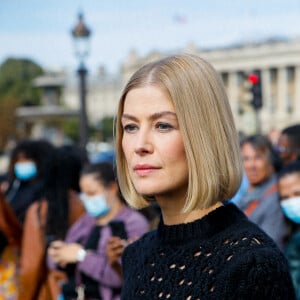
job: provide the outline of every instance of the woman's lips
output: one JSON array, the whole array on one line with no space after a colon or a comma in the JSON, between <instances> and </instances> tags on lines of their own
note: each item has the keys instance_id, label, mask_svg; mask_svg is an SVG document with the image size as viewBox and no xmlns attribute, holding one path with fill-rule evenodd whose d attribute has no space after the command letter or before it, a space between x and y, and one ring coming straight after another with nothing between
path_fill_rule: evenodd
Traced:
<instances>
[{"instance_id":1,"label":"woman's lips","mask_svg":"<svg viewBox=\"0 0 300 300\"><path fill-rule=\"evenodd\" d=\"M146 164L138 164L140 165L135 165L134 168L133 167L135 173L140 176L145 176L151 174L161 168L154 166Z\"/></svg>"}]
</instances>

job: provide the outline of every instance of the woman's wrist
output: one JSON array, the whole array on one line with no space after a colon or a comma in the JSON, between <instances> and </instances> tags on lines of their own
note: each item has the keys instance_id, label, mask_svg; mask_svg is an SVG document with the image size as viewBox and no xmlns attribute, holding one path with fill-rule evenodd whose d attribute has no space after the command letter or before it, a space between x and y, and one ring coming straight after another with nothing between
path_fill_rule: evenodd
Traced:
<instances>
[{"instance_id":1,"label":"woman's wrist","mask_svg":"<svg viewBox=\"0 0 300 300\"><path fill-rule=\"evenodd\" d=\"M78 262L81 262L85 259L87 252L84 248L81 248L77 251L76 258Z\"/></svg>"}]
</instances>

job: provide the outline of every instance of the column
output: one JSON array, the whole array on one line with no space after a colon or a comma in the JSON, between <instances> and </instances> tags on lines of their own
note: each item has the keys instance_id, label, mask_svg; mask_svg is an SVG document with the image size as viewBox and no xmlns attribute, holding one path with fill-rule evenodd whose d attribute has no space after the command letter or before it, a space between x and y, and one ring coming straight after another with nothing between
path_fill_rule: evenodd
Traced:
<instances>
[{"instance_id":1,"label":"column","mask_svg":"<svg viewBox=\"0 0 300 300\"><path fill-rule=\"evenodd\" d=\"M286 103L287 99L287 71L285 67L281 67L278 69L277 86L277 93L278 97L277 102L277 109L278 115L282 116L281 117L286 115L287 111Z\"/></svg>"},{"instance_id":2,"label":"column","mask_svg":"<svg viewBox=\"0 0 300 300\"><path fill-rule=\"evenodd\" d=\"M270 74L270 70L268 69L264 69L262 70L261 71L262 88L263 100L263 109L264 113L266 113L270 114L271 108L271 91Z\"/></svg>"},{"instance_id":3,"label":"column","mask_svg":"<svg viewBox=\"0 0 300 300\"><path fill-rule=\"evenodd\" d=\"M270 69L262 69L261 72L262 88L263 102L263 106L261 112L261 119L262 131L264 132L268 132L271 128L270 119L271 121L273 110L272 112L271 95L271 78Z\"/></svg>"},{"instance_id":4,"label":"column","mask_svg":"<svg viewBox=\"0 0 300 300\"><path fill-rule=\"evenodd\" d=\"M233 113L235 118L237 118L238 114L238 106L239 108L238 101L238 74L235 72L230 72L228 75L228 96L231 107Z\"/></svg>"},{"instance_id":5,"label":"column","mask_svg":"<svg viewBox=\"0 0 300 300\"><path fill-rule=\"evenodd\" d=\"M295 66L295 78L294 76L295 84L294 82L295 90L294 101L293 114L299 116L300 114L300 66Z\"/></svg>"}]
</instances>

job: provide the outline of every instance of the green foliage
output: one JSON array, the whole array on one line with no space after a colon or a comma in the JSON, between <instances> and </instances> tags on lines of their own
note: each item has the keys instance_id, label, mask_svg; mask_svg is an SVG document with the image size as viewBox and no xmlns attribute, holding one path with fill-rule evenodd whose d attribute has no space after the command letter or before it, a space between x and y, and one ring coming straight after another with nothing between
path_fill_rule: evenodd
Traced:
<instances>
[{"instance_id":1,"label":"green foliage","mask_svg":"<svg viewBox=\"0 0 300 300\"><path fill-rule=\"evenodd\" d=\"M101 121L101 129L102 137L103 141L109 141L113 139L114 120L114 117L104 117Z\"/></svg>"},{"instance_id":2,"label":"green foliage","mask_svg":"<svg viewBox=\"0 0 300 300\"><path fill-rule=\"evenodd\" d=\"M64 132L70 139L76 143L79 141L79 119L73 119L71 120L67 120L63 122L62 127Z\"/></svg>"},{"instance_id":3,"label":"green foliage","mask_svg":"<svg viewBox=\"0 0 300 300\"><path fill-rule=\"evenodd\" d=\"M113 131L114 117L104 117L103 119L96 124L96 126L90 126L89 131L89 137L94 140L106 142L111 142L113 138Z\"/></svg>"},{"instance_id":4,"label":"green foliage","mask_svg":"<svg viewBox=\"0 0 300 300\"><path fill-rule=\"evenodd\" d=\"M20 105L38 104L40 99L40 90L32 86L32 80L43 73L43 69L38 65L32 61L28 59L18 59L8 58L0 67L0 95L3 97L11 97L15 98Z\"/></svg>"}]
</instances>

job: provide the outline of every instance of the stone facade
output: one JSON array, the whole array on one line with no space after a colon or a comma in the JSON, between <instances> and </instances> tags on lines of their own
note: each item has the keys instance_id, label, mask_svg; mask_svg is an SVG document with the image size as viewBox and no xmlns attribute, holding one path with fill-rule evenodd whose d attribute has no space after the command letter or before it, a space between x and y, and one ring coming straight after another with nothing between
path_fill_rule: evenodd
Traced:
<instances>
[{"instance_id":1,"label":"stone facade","mask_svg":"<svg viewBox=\"0 0 300 300\"><path fill-rule=\"evenodd\" d=\"M232 46L224 48L212 49L199 49L192 44L181 50L182 53L191 53L199 55L211 63L221 75L226 88L238 129L247 134L255 133L258 129L265 133L273 129L281 129L289 125L300 122L300 40L270 40L265 42ZM95 124L105 116L111 116L115 114L119 97L123 86L134 71L146 63L175 53L171 51L167 53L154 52L144 57L138 57L137 53L131 52L121 67L119 76L109 77L104 74L93 79L89 85L87 100L87 109L90 122ZM257 114L250 105L249 99L245 99L245 74L252 72L257 69L261 72L263 93L263 107ZM66 89L64 97L72 108L77 101L78 89L74 86Z\"/></svg>"}]
</instances>

